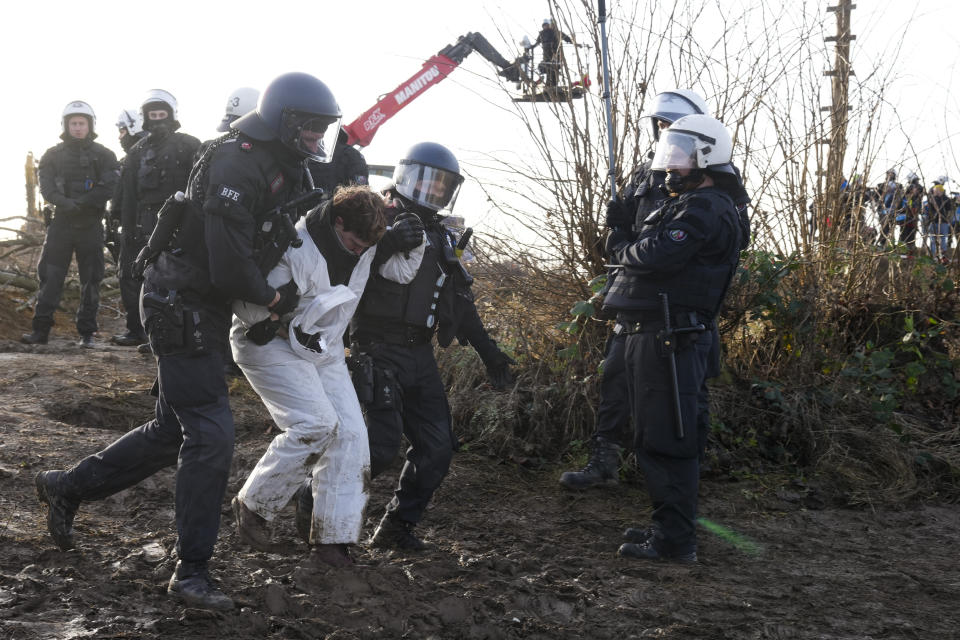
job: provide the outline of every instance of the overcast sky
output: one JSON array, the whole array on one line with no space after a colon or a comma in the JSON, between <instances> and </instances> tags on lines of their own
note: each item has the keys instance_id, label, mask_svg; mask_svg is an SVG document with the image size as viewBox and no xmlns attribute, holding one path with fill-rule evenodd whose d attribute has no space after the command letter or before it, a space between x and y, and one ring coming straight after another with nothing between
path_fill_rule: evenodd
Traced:
<instances>
[{"instance_id":1,"label":"overcast sky","mask_svg":"<svg viewBox=\"0 0 960 640\"><path fill-rule=\"evenodd\" d=\"M469 31L481 32L509 60L517 54L516 43L524 34L534 38L549 9L543 0L476 0L471 2L420 0L217 2L167 0L151 3L105 0L84 3L50 0L18 3L0 25L0 53L4 62L4 95L0 108L8 131L0 158L0 218L24 212L23 165L28 150L38 157L58 140L61 111L73 99L87 100L97 112L99 140L120 154L114 123L122 107L137 108L148 88L164 88L179 98L182 130L203 139L213 137L229 92L240 85L261 88L277 75L292 70L311 72L331 87L348 122L417 71L425 60ZM960 115L955 80L960 49L957 32L960 25L960 4L952 0L921 0L917 2L862 1L853 13L854 69L882 49L881 40L899 36L904 22L915 14L908 49L901 54L900 96L905 129L946 137L956 132ZM385 124L364 153L370 163L393 164L412 143L429 138L450 146L465 162L480 153L517 150L525 141L511 112L509 99L499 88L493 67L475 53L456 71ZM456 211L481 224L490 209L468 181ZM956 173L957 160L940 148L930 152L948 173ZM608 10L614 20L622 0L608 0ZM596 69L592 68L595 94L600 95ZM832 20L825 35L834 34Z\"/></svg>"}]
</instances>

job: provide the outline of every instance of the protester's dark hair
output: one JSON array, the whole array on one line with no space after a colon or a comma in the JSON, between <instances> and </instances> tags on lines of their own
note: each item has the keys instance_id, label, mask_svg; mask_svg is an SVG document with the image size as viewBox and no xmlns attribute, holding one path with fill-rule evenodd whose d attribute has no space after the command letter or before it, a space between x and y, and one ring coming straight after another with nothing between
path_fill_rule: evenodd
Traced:
<instances>
[{"instance_id":1,"label":"protester's dark hair","mask_svg":"<svg viewBox=\"0 0 960 640\"><path fill-rule=\"evenodd\" d=\"M331 205L331 214L334 219L341 218L344 230L352 232L363 241L372 245L378 242L386 227L385 204L382 196L370 190L368 186L352 185L344 187L338 187L334 194Z\"/></svg>"}]
</instances>

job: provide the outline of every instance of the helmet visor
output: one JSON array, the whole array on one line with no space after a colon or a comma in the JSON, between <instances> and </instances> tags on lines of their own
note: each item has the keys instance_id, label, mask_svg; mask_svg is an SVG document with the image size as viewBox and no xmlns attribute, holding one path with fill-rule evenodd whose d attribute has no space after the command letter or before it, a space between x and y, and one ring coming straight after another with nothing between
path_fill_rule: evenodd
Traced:
<instances>
[{"instance_id":1,"label":"helmet visor","mask_svg":"<svg viewBox=\"0 0 960 640\"><path fill-rule=\"evenodd\" d=\"M698 156L698 149L700 145L700 141L688 134L667 129L662 131L651 166L652 170L685 169L692 169L700 167Z\"/></svg>"},{"instance_id":2,"label":"helmet visor","mask_svg":"<svg viewBox=\"0 0 960 640\"><path fill-rule=\"evenodd\" d=\"M340 116L321 115L299 112L288 112L284 117L284 134L282 140L285 144L293 149L306 158L321 163L328 163L332 161L339 131Z\"/></svg>"},{"instance_id":3,"label":"helmet visor","mask_svg":"<svg viewBox=\"0 0 960 640\"><path fill-rule=\"evenodd\" d=\"M401 164L396 167L393 177L397 191L410 201L435 211L446 209L452 211L463 179L460 175L449 171L416 163Z\"/></svg>"}]
</instances>

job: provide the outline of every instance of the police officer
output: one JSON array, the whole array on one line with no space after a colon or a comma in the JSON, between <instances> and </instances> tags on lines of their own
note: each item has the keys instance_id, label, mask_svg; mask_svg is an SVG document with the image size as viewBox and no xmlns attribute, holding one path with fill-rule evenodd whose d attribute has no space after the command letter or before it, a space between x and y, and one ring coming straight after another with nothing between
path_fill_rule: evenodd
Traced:
<instances>
[{"instance_id":1,"label":"police officer","mask_svg":"<svg viewBox=\"0 0 960 640\"><path fill-rule=\"evenodd\" d=\"M559 30L556 26L553 17L548 17L543 20L541 29L536 40L531 44L526 46L527 50L533 49L539 44L542 48L542 61L540 66L545 78L545 85L552 87L557 86L559 75L559 66L563 60L561 42L574 43L573 39Z\"/></svg>"},{"instance_id":2,"label":"police officer","mask_svg":"<svg viewBox=\"0 0 960 640\"><path fill-rule=\"evenodd\" d=\"M698 403L716 341L712 328L739 259L742 235L738 211L728 193L716 185L734 175L731 137L721 122L703 114L681 117L662 133L650 168L666 172L665 187L675 197L637 223L637 234L615 229L608 238L608 251L623 268L614 282L604 304L618 312L617 318L627 334L625 357L631 411L634 420L636 453L653 507L651 529L634 529L634 540L621 546L618 553L623 557L695 562L699 460L707 426L701 421Z\"/></svg>"},{"instance_id":3,"label":"police officer","mask_svg":"<svg viewBox=\"0 0 960 640\"><path fill-rule=\"evenodd\" d=\"M125 154L139 141L148 135L142 126L143 122L140 114L137 110L131 109L123 109L118 116L116 126L118 130L119 142Z\"/></svg>"},{"instance_id":4,"label":"police officer","mask_svg":"<svg viewBox=\"0 0 960 640\"><path fill-rule=\"evenodd\" d=\"M64 282L72 257L76 253L81 289L81 297L76 316L76 326L80 336L79 346L89 348L94 347L93 334L98 330L99 286L104 274L104 240L102 224L106 204L116 184L118 167L115 153L95 141L95 113L87 102L73 100L62 112L60 143L44 152L39 164L39 185L44 200L55 207L55 213L48 227L38 265L39 290L31 332L22 336L21 341L30 344L46 344L54 321L54 313L60 301Z\"/></svg>"},{"instance_id":5,"label":"police officer","mask_svg":"<svg viewBox=\"0 0 960 640\"><path fill-rule=\"evenodd\" d=\"M456 158L445 146L430 141L413 145L394 170L395 185L387 191L388 218L411 212L420 218L428 238L422 262L412 282L403 285L387 279L373 271L351 325L351 337L360 352L371 356L378 389L387 389L366 406L372 477L376 477L392 464L404 435L410 445L395 494L372 538L373 546L418 550L426 546L414 533L432 496L447 473L455 443L447 399L434 356L432 340L435 333L440 346L447 347L455 337L463 344L470 343L481 357L493 385L501 388L512 383L509 366L514 362L497 347L484 328L476 310L470 286L472 279L459 262L456 251L458 238L443 225L439 210L452 210L463 179ZM378 245L378 256L390 254Z\"/></svg>"},{"instance_id":6,"label":"police officer","mask_svg":"<svg viewBox=\"0 0 960 640\"><path fill-rule=\"evenodd\" d=\"M173 95L163 89L153 89L148 92L141 105L141 121L147 136L129 150L122 164L118 206L122 229L119 274L121 299L126 313L126 331L111 338L114 343L123 346L136 346L144 343L146 338L138 310L139 282L131 272L132 263L145 244L155 226L158 212L164 201L171 195L186 188L187 182L200 141L193 136L179 132L178 105Z\"/></svg>"},{"instance_id":7,"label":"police officer","mask_svg":"<svg viewBox=\"0 0 960 640\"><path fill-rule=\"evenodd\" d=\"M294 309L298 299L295 288L280 291L270 286L263 275L270 265L258 264L264 246L274 239L262 223L266 216L301 192L304 157L323 161L322 143L334 141L341 112L325 84L308 74L292 73L280 76L268 86L257 109L232 124L237 133L212 146L191 177L185 201L165 209L158 233L166 228L166 215L177 215L179 228L173 240L146 271L141 304L150 344L157 357L158 373L156 418L130 432L100 452L84 459L67 471L43 471L36 476L38 495L48 508L47 523L50 534L61 550L74 547L72 521L81 502L101 499L133 485L161 469L176 465L177 566L167 593L193 607L232 609L232 600L212 584L207 568L218 532L221 508L231 464L234 428L223 371L223 353L234 299L268 307L278 317Z\"/></svg>"},{"instance_id":8,"label":"police officer","mask_svg":"<svg viewBox=\"0 0 960 640\"><path fill-rule=\"evenodd\" d=\"M621 325L617 324L607 342L600 387L600 403L597 411L596 428L592 438L592 454L584 468L578 471L563 472L558 482L567 489L579 490L616 484L619 474L620 442L629 425L629 404L623 355L626 336ZM664 186L665 172L652 170L649 158L635 169L621 197L609 203L606 214L606 224L609 229L632 231L634 220L643 220L652 212L660 207L667 197ZM659 140L660 132L677 119L686 115L699 114L709 115L709 109L703 98L693 91L678 89L659 93L654 97L651 107L640 118L649 120L651 139L655 143ZM606 288L591 299L593 306L599 310L616 277L617 270L608 272Z\"/></svg>"},{"instance_id":9,"label":"police officer","mask_svg":"<svg viewBox=\"0 0 960 640\"><path fill-rule=\"evenodd\" d=\"M348 135L345 129L341 128L334 153L332 163L311 163L309 166L315 186L322 188L331 198L337 186L362 185L367 185L369 181L369 172L367 162L359 150L348 144Z\"/></svg>"}]
</instances>

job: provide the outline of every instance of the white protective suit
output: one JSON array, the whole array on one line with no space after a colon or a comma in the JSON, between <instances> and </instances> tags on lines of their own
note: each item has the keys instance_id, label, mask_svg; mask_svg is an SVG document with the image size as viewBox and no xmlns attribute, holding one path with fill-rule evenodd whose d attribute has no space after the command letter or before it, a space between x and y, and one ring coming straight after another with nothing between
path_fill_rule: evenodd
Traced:
<instances>
[{"instance_id":1,"label":"white protective suit","mask_svg":"<svg viewBox=\"0 0 960 640\"><path fill-rule=\"evenodd\" d=\"M306 477L312 476L313 509L310 544L358 543L365 509L368 498L369 446L363 415L346 365L342 337L362 295L376 250L376 245L363 252L346 285L331 286L326 261L308 232L303 217L296 225L303 246L288 249L278 265L268 274L267 281L276 288L294 279L301 297L289 325L289 338L277 337L260 347L245 337L244 330L270 315L265 307L242 302L233 303L234 317L230 335L233 357L283 433L275 437L241 489L239 497L248 508L271 522L289 502ZM397 282L409 283L415 276L424 252L424 244L407 254L397 253L380 266L380 275ZM295 339L294 325L307 334L322 333L322 354L307 349Z\"/></svg>"}]
</instances>

